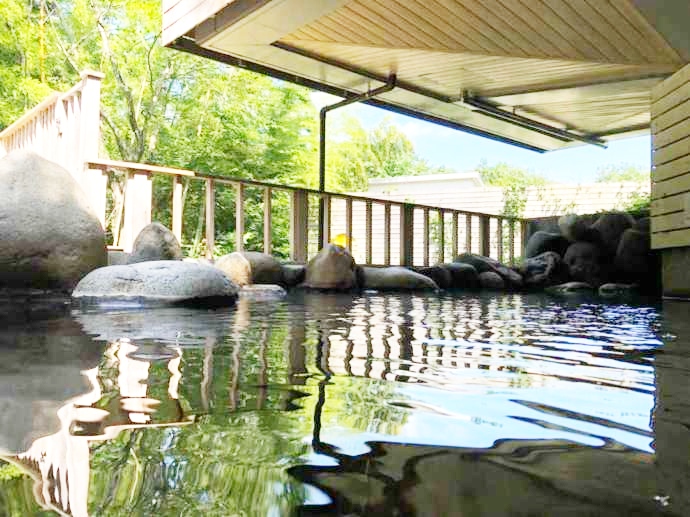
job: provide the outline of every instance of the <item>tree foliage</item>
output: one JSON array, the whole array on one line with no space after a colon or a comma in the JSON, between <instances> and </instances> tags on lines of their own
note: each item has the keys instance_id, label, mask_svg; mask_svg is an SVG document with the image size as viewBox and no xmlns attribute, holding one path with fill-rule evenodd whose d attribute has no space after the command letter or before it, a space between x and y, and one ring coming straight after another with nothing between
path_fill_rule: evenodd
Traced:
<instances>
[{"instance_id":1,"label":"tree foliage","mask_svg":"<svg viewBox=\"0 0 690 517\"><path fill-rule=\"evenodd\" d=\"M504 196L504 207L501 215L515 217L519 217L523 214L526 204L526 195L527 187L534 186L541 186L547 183L546 179L542 176L521 168L501 162L489 167L487 162L483 161L478 165L477 169L483 182L491 186L498 186L503 188Z\"/></svg>"},{"instance_id":2,"label":"tree foliage","mask_svg":"<svg viewBox=\"0 0 690 517\"><path fill-rule=\"evenodd\" d=\"M631 164L622 163L620 164L614 164L601 167L596 171L596 182L621 182L626 181L637 182L650 181L650 174L648 170L645 170L638 166Z\"/></svg>"}]
</instances>

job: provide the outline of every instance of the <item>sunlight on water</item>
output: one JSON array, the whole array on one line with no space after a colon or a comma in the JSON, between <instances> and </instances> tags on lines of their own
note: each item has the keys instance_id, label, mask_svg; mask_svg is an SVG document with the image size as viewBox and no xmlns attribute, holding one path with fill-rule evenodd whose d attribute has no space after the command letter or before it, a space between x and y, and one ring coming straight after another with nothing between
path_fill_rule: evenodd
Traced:
<instances>
[{"instance_id":1,"label":"sunlight on water","mask_svg":"<svg viewBox=\"0 0 690 517\"><path fill-rule=\"evenodd\" d=\"M690 393L687 306L577 304L536 296L438 296L292 293L283 303L240 301L237 307L214 311L174 308L83 308L59 317L43 313L6 326L0 337L3 420L0 432L0 512L4 515L62 514L75 515L287 515L293 513L460 515L685 515L690 508L688 464L690 410L683 400ZM677 339L661 340L671 332Z\"/></svg>"}]
</instances>

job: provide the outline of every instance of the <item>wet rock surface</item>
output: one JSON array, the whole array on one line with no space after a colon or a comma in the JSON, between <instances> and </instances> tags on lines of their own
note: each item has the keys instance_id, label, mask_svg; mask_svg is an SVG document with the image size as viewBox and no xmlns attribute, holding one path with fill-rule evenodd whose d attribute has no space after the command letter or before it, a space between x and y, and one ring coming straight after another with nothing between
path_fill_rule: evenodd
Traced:
<instances>
[{"instance_id":1,"label":"wet rock surface","mask_svg":"<svg viewBox=\"0 0 690 517\"><path fill-rule=\"evenodd\" d=\"M431 278L403 267L385 267L381 268L371 267L362 267L363 288L368 289L399 290L435 290L439 287Z\"/></svg>"},{"instance_id":2,"label":"wet rock surface","mask_svg":"<svg viewBox=\"0 0 690 517\"><path fill-rule=\"evenodd\" d=\"M102 302L122 301L146 304L185 304L205 306L210 305L232 305L238 297L238 287L217 268L181 261L151 261L123 266L108 266L93 271L80 281L71 296L76 300Z\"/></svg>"},{"instance_id":3,"label":"wet rock surface","mask_svg":"<svg viewBox=\"0 0 690 517\"><path fill-rule=\"evenodd\" d=\"M182 260L183 256L181 246L174 234L167 228L163 225L157 222L153 222L143 228L136 238L133 245L132 251L127 260L129 264L147 261L164 260Z\"/></svg>"}]
</instances>

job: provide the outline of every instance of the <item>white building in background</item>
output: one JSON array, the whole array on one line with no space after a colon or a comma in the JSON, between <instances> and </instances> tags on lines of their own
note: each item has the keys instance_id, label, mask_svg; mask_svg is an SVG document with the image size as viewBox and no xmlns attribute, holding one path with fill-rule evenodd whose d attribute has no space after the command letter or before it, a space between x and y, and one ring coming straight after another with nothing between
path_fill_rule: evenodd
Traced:
<instances>
[{"instance_id":1,"label":"white building in background","mask_svg":"<svg viewBox=\"0 0 690 517\"><path fill-rule=\"evenodd\" d=\"M503 187L485 186L478 172L459 173L370 179L368 191L358 194L371 197L429 205L468 211L499 215L503 212L505 199ZM589 214L605 210L622 209L634 196L650 194L651 182L617 182L611 183L568 184L549 184L527 188L525 193L526 199L525 209L522 216L526 218L560 215L566 213Z\"/></svg>"},{"instance_id":2,"label":"white building in background","mask_svg":"<svg viewBox=\"0 0 690 517\"><path fill-rule=\"evenodd\" d=\"M368 191L351 194L380 199L494 215L503 215L506 197L503 188L484 185L479 172L471 172L370 179ZM619 182L615 183L565 184L550 184L527 188L525 192L526 203L521 217L534 218L561 215L568 213L588 214L624 208L635 196L650 194L650 182ZM350 248L356 261L362 263L366 262L365 203L355 201L352 206L353 232ZM384 232L385 224L383 206L374 204L372 211L372 264L384 264ZM460 251L480 252L478 217L460 217L457 238ZM333 198L331 206L331 241L346 242L346 208L344 199ZM413 253L413 265L424 265L423 219L421 210L415 210ZM398 263L400 229L399 208L392 205L390 223L390 263ZM447 217L444 221L445 236L443 260L451 259L452 221ZM430 264L440 260L442 255L433 242L430 251ZM440 224L437 213L433 209L430 213L430 226L437 229ZM517 233L514 242L514 255L520 256L520 240ZM497 249L497 241L490 244L493 254ZM504 234L508 234L508 229L504 227ZM471 231L467 233L468 223Z\"/></svg>"}]
</instances>

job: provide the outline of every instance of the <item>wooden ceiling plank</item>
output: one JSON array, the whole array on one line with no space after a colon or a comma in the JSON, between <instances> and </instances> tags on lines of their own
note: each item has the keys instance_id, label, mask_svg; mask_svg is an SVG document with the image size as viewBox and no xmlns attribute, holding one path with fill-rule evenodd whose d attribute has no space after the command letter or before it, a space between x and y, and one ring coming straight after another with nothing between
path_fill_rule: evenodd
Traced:
<instances>
[{"instance_id":1,"label":"wooden ceiling plank","mask_svg":"<svg viewBox=\"0 0 690 517\"><path fill-rule=\"evenodd\" d=\"M562 37L569 41L585 56L590 60L601 62L609 62L607 56L599 49L593 45L573 28L563 16L563 13L556 12L548 3L543 0L530 0L529 8L557 33Z\"/></svg>"},{"instance_id":2,"label":"wooden ceiling plank","mask_svg":"<svg viewBox=\"0 0 690 517\"><path fill-rule=\"evenodd\" d=\"M605 1L599 0L586 0L589 6L600 14L602 18L608 21L611 26L611 30L617 32L628 44L643 55L646 63L653 63L658 62L658 57L656 53L639 34L634 26L616 10L610 0ZM615 23L611 22L615 19Z\"/></svg>"},{"instance_id":3,"label":"wooden ceiling plank","mask_svg":"<svg viewBox=\"0 0 690 517\"><path fill-rule=\"evenodd\" d=\"M627 0L614 0L612 3L616 10L629 21L640 35L640 39L652 47L656 53L660 53L666 56L668 60L662 62L667 62L682 63L683 61L679 55L659 33L652 27L644 16Z\"/></svg>"},{"instance_id":4,"label":"wooden ceiling plank","mask_svg":"<svg viewBox=\"0 0 690 517\"><path fill-rule=\"evenodd\" d=\"M405 40L397 35L388 34L386 30L382 30L381 26L355 12L350 13L346 11L343 12L337 11L328 16L324 21L333 25L337 24L341 26L346 25L352 28L356 38L360 39L364 38L378 47L385 45L396 47L403 47L405 44Z\"/></svg>"},{"instance_id":5,"label":"wooden ceiling plank","mask_svg":"<svg viewBox=\"0 0 690 517\"><path fill-rule=\"evenodd\" d=\"M568 20L571 27L589 41L592 45L601 50L609 62L618 63L635 63L636 59L628 56L614 45L609 40L604 34L598 32L595 25L599 25L600 17L590 9L576 9L573 5L573 0L548 0L553 11L561 14L563 18ZM579 7L582 7L581 1ZM626 49L630 46L626 45Z\"/></svg>"},{"instance_id":6,"label":"wooden ceiling plank","mask_svg":"<svg viewBox=\"0 0 690 517\"><path fill-rule=\"evenodd\" d=\"M367 14L375 14L385 21L384 28L389 29L404 30L406 34L411 35L424 44L424 48L439 49L453 49L458 43L439 31L431 25L421 16L415 17L406 12L402 4L398 5L387 2L383 3L377 0L368 0L364 3L357 1L352 4L353 10L358 4L362 10L367 10Z\"/></svg>"},{"instance_id":7,"label":"wooden ceiling plank","mask_svg":"<svg viewBox=\"0 0 690 517\"><path fill-rule=\"evenodd\" d=\"M488 9L493 12L499 17L503 19L513 27L517 33L523 34L531 39L544 57L559 58L564 58L563 52L558 49L553 43L544 37L532 27L509 9L499 0L481 0L482 4Z\"/></svg>"},{"instance_id":8,"label":"wooden ceiling plank","mask_svg":"<svg viewBox=\"0 0 690 517\"><path fill-rule=\"evenodd\" d=\"M530 26L533 32L540 34L545 38L562 53L561 57L579 60L587 60L587 56L551 28L534 10L529 8L525 0L499 0L503 5Z\"/></svg>"},{"instance_id":9,"label":"wooden ceiling plank","mask_svg":"<svg viewBox=\"0 0 690 517\"><path fill-rule=\"evenodd\" d=\"M602 40L608 42L620 55L625 57L626 62L635 63L647 63L648 59L633 45L623 38L607 18L603 16L590 5L587 0L568 0L567 4L591 25L601 37Z\"/></svg>"},{"instance_id":10,"label":"wooden ceiling plank","mask_svg":"<svg viewBox=\"0 0 690 517\"><path fill-rule=\"evenodd\" d=\"M492 49L491 53L505 55L527 56L526 52L505 38L501 32L495 30L483 19L476 16L472 11L468 9L466 3L461 4L462 12L458 11L458 4L451 1L449 6L449 1L439 0L427 0L423 2L413 0L421 8L426 5L431 13L439 13L432 16L440 23L449 27L456 25L460 28L459 39L463 38L465 34L472 34L475 40L481 40L484 47L488 49Z\"/></svg>"}]
</instances>

